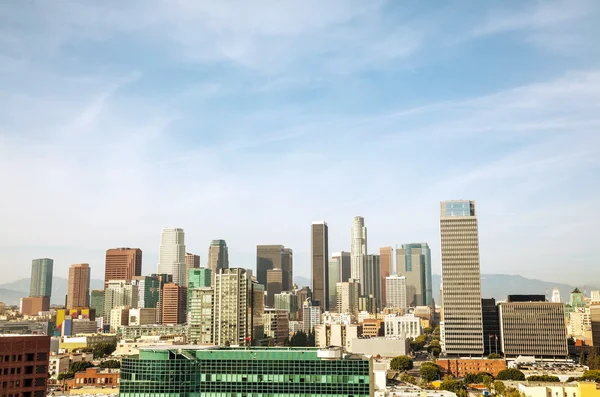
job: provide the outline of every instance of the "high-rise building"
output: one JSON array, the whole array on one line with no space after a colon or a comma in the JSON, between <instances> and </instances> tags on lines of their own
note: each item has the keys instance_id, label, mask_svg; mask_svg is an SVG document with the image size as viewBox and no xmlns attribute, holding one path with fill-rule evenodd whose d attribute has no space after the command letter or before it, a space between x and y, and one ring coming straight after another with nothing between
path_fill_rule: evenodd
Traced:
<instances>
[{"instance_id":1,"label":"high-rise building","mask_svg":"<svg viewBox=\"0 0 600 397\"><path fill-rule=\"evenodd\" d=\"M329 310L334 312L337 308L337 285L340 281L340 270L341 265L339 257L333 257L329 260L328 267L329 265L328 274L329 279L328 292Z\"/></svg>"},{"instance_id":2,"label":"high-rise building","mask_svg":"<svg viewBox=\"0 0 600 397\"><path fill-rule=\"evenodd\" d=\"M186 287L188 284L189 270L191 269L195 269L200 268L200 256L192 253L185 253L185 262L186 270L185 277L186 275L185 283Z\"/></svg>"},{"instance_id":3,"label":"high-rise building","mask_svg":"<svg viewBox=\"0 0 600 397\"><path fill-rule=\"evenodd\" d=\"M187 304L187 288L184 286L178 285L174 283L168 283L163 286L162 301L162 324L172 325L177 324L182 324L186 322Z\"/></svg>"},{"instance_id":4,"label":"high-rise building","mask_svg":"<svg viewBox=\"0 0 600 397\"><path fill-rule=\"evenodd\" d=\"M558 288L554 288L553 291L552 298L552 302L556 303L560 303L561 302L560 291Z\"/></svg>"},{"instance_id":5,"label":"high-rise building","mask_svg":"<svg viewBox=\"0 0 600 397\"><path fill-rule=\"evenodd\" d=\"M104 292L104 324L111 323L112 309L120 307L138 307L139 301L139 287L131 280L110 280Z\"/></svg>"},{"instance_id":6,"label":"high-rise building","mask_svg":"<svg viewBox=\"0 0 600 397\"><path fill-rule=\"evenodd\" d=\"M406 277L407 285L407 302L410 307L422 306L432 306L431 294L432 290L431 283L431 256L429 247L427 243L413 243L402 245L402 248L396 250L397 272L398 275Z\"/></svg>"},{"instance_id":7,"label":"high-rise building","mask_svg":"<svg viewBox=\"0 0 600 397\"><path fill-rule=\"evenodd\" d=\"M381 247L380 250L380 265L381 287L382 307L386 307L386 278L393 274L393 262L394 264L393 255L393 247Z\"/></svg>"},{"instance_id":8,"label":"high-rise building","mask_svg":"<svg viewBox=\"0 0 600 397\"><path fill-rule=\"evenodd\" d=\"M328 263L329 258L328 237L328 227L326 222L312 222L311 255L311 268L312 296L313 300L317 300L322 311L328 310L329 302L328 284L329 280L328 272L329 268Z\"/></svg>"},{"instance_id":9,"label":"high-rise building","mask_svg":"<svg viewBox=\"0 0 600 397\"><path fill-rule=\"evenodd\" d=\"M311 298L312 300L312 292L310 288L311 287L305 286L300 289L296 290L296 294L298 301L297 300L298 308L298 321L302 321L303 317L302 319L303 314L302 309L303 305L306 300L306 299Z\"/></svg>"},{"instance_id":10,"label":"high-rise building","mask_svg":"<svg viewBox=\"0 0 600 397\"><path fill-rule=\"evenodd\" d=\"M590 318L591 326L592 340L592 344L597 350L600 346L600 304L592 304L590 307Z\"/></svg>"},{"instance_id":11,"label":"high-rise building","mask_svg":"<svg viewBox=\"0 0 600 397\"><path fill-rule=\"evenodd\" d=\"M202 288L211 287L212 271L208 268L195 268L193 269L189 269L188 279L188 283L187 285L188 289L198 288Z\"/></svg>"},{"instance_id":12,"label":"high-rise building","mask_svg":"<svg viewBox=\"0 0 600 397\"><path fill-rule=\"evenodd\" d=\"M502 302L498 304L500 323L500 336L503 354L508 357L527 356L562 358L568 357L568 351L564 305L560 303L540 301L532 302Z\"/></svg>"},{"instance_id":13,"label":"high-rise building","mask_svg":"<svg viewBox=\"0 0 600 397\"><path fill-rule=\"evenodd\" d=\"M275 294L274 299L274 308L280 310L286 310L289 314L291 320L295 321L298 317L298 297L292 292L288 291L284 291L279 294Z\"/></svg>"},{"instance_id":14,"label":"high-rise building","mask_svg":"<svg viewBox=\"0 0 600 397\"><path fill-rule=\"evenodd\" d=\"M443 292L443 312L445 341L444 346L445 352L449 355L482 355L484 351L481 299L481 284L480 275L478 229L477 218L475 210L475 202L463 200L459 201L447 201L441 203L441 215L440 219Z\"/></svg>"},{"instance_id":15,"label":"high-rise building","mask_svg":"<svg viewBox=\"0 0 600 397\"><path fill-rule=\"evenodd\" d=\"M180 228L163 228L161 236L161 244L159 250L159 255L158 274L169 274L173 276L173 283L181 285L185 282L186 278L185 274L186 270L185 259L185 241L184 230Z\"/></svg>"},{"instance_id":16,"label":"high-rise building","mask_svg":"<svg viewBox=\"0 0 600 397\"><path fill-rule=\"evenodd\" d=\"M365 227L364 218L360 216L355 216L353 219L353 225L351 231L351 278L359 281L360 285L360 293L364 295L364 267L365 257L367 253L367 228Z\"/></svg>"},{"instance_id":17,"label":"high-rise building","mask_svg":"<svg viewBox=\"0 0 600 397\"><path fill-rule=\"evenodd\" d=\"M501 353L500 338L500 323L498 311L495 299L491 298L492 299L482 299L482 311L483 331L484 351L484 355L488 355L492 353Z\"/></svg>"},{"instance_id":18,"label":"high-rise building","mask_svg":"<svg viewBox=\"0 0 600 397\"><path fill-rule=\"evenodd\" d=\"M307 334L314 331L314 326L321 324L321 307L313 304L313 302L311 299L307 299L303 304L302 310L303 312L303 331Z\"/></svg>"},{"instance_id":19,"label":"high-rise building","mask_svg":"<svg viewBox=\"0 0 600 397\"><path fill-rule=\"evenodd\" d=\"M25 297L21 299L20 307L20 311L23 315L34 316L38 316L40 312L45 312L49 310L50 304L50 297L46 296L41 296L37 297Z\"/></svg>"},{"instance_id":20,"label":"high-rise building","mask_svg":"<svg viewBox=\"0 0 600 397\"><path fill-rule=\"evenodd\" d=\"M106 250L105 273L105 278L104 283L105 289L109 280L131 280L136 276L141 276L142 268L142 251L138 248L115 248Z\"/></svg>"},{"instance_id":21,"label":"high-rise building","mask_svg":"<svg viewBox=\"0 0 600 397\"><path fill-rule=\"evenodd\" d=\"M291 291L293 288L293 250L290 248L284 248L284 253L282 270L283 270L284 276L283 291Z\"/></svg>"},{"instance_id":22,"label":"high-rise building","mask_svg":"<svg viewBox=\"0 0 600 397\"><path fill-rule=\"evenodd\" d=\"M368 397L374 393L374 379L372 373L373 359L360 355L343 354L342 349L292 348L248 348L244 347L212 348L193 346L168 346L162 347L140 347L139 356L123 358L120 376L120 397L137 397L141 395L151 395L155 397L182 396L270 396L274 397L305 396L321 397L340 396Z\"/></svg>"},{"instance_id":23,"label":"high-rise building","mask_svg":"<svg viewBox=\"0 0 600 397\"><path fill-rule=\"evenodd\" d=\"M375 311L378 311L382 309L380 266L380 255L369 254L365 255L364 268L364 296L372 296L375 300Z\"/></svg>"},{"instance_id":24,"label":"high-rise building","mask_svg":"<svg viewBox=\"0 0 600 397\"><path fill-rule=\"evenodd\" d=\"M89 264L84 263L82 264L75 264L71 265L69 271L67 302L67 309L82 307L89 307L90 295L90 269Z\"/></svg>"},{"instance_id":25,"label":"high-rise building","mask_svg":"<svg viewBox=\"0 0 600 397\"><path fill-rule=\"evenodd\" d=\"M285 340L289 338L289 313L287 310L283 310L271 308L266 308L264 311L264 324L265 336L272 339L274 346L284 346Z\"/></svg>"},{"instance_id":26,"label":"high-rise building","mask_svg":"<svg viewBox=\"0 0 600 397\"><path fill-rule=\"evenodd\" d=\"M214 306L214 298L213 289L209 287L196 287L188 289L188 299L189 303L188 310L188 342L191 344L199 344L208 345L213 344L213 328ZM209 278L210 280L210 269L207 269Z\"/></svg>"},{"instance_id":27,"label":"high-rise building","mask_svg":"<svg viewBox=\"0 0 600 397\"><path fill-rule=\"evenodd\" d=\"M337 252L332 254L332 259L336 259L340 264L340 282L345 282L352 278L351 265L351 256L350 252L340 251L342 252Z\"/></svg>"},{"instance_id":28,"label":"high-rise building","mask_svg":"<svg viewBox=\"0 0 600 397\"><path fill-rule=\"evenodd\" d=\"M39 259L34 259L32 262L30 286L30 297L51 297L52 289L53 267L53 259L47 258L43 258Z\"/></svg>"},{"instance_id":29,"label":"high-rise building","mask_svg":"<svg viewBox=\"0 0 600 397\"><path fill-rule=\"evenodd\" d=\"M267 270L266 288L267 293L266 298L266 305L270 307L274 307L274 298L275 294L279 294L283 291L283 287L284 275L282 269L275 268Z\"/></svg>"},{"instance_id":30,"label":"high-rise building","mask_svg":"<svg viewBox=\"0 0 600 397\"><path fill-rule=\"evenodd\" d=\"M342 314L343 313L348 313L356 317L358 313L359 287L358 283L353 280L354 279L350 279L345 282L341 282L337 283L336 288L336 294L337 312Z\"/></svg>"},{"instance_id":31,"label":"high-rise building","mask_svg":"<svg viewBox=\"0 0 600 397\"><path fill-rule=\"evenodd\" d=\"M154 278L158 281L155 288L151 290L152 295L156 300L156 316L157 314L156 323L158 324L162 324L162 301L164 285L168 283L173 283L173 276L170 274L151 274L150 277Z\"/></svg>"},{"instance_id":32,"label":"high-rise building","mask_svg":"<svg viewBox=\"0 0 600 397\"><path fill-rule=\"evenodd\" d=\"M407 293L406 278L402 276L393 275L386 277L386 307L402 309L405 314L407 311Z\"/></svg>"},{"instance_id":33,"label":"high-rise building","mask_svg":"<svg viewBox=\"0 0 600 397\"><path fill-rule=\"evenodd\" d=\"M131 284L137 287L138 297L138 302L137 307L142 308L157 308L160 297L160 281L156 274L149 276L136 276L131 280Z\"/></svg>"},{"instance_id":34,"label":"high-rise building","mask_svg":"<svg viewBox=\"0 0 600 397\"><path fill-rule=\"evenodd\" d=\"M92 290L91 293L90 305L90 309L94 309L97 317L103 317L104 309L104 301L105 291L103 290Z\"/></svg>"},{"instance_id":35,"label":"high-rise building","mask_svg":"<svg viewBox=\"0 0 600 397\"><path fill-rule=\"evenodd\" d=\"M261 329L264 306L264 288L254 280L246 269L236 268L226 268L215 275L214 294L214 306L213 343L220 346L229 345L247 345L258 342L263 336Z\"/></svg>"},{"instance_id":36,"label":"high-rise building","mask_svg":"<svg viewBox=\"0 0 600 397\"><path fill-rule=\"evenodd\" d=\"M208 262L207 267L211 269L213 277L214 277L218 274L220 269L225 269L229 268L229 263L228 248L225 240L212 240L210 246L209 245Z\"/></svg>"}]
</instances>

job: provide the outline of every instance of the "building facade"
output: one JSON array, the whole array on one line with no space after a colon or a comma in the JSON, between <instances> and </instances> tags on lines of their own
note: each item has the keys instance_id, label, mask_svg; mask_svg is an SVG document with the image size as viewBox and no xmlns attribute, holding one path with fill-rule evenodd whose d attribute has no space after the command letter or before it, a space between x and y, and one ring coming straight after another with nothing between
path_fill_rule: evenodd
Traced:
<instances>
[{"instance_id":1,"label":"building facade","mask_svg":"<svg viewBox=\"0 0 600 397\"><path fill-rule=\"evenodd\" d=\"M112 309L119 307L138 307L139 299L139 290L137 285L133 284L131 280L110 280L104 292L104 304L103 315L105 324L111 324Z\"/></svg>"},{"instance_id":2,"label":"building facade","mask_svg":"<svg viewBox=\"0 0 600 397\"><path fill-rule=\"evenodd\" d=\"M482 299L482 313L483 329L484 351L484 355L486 356L492 353L501 353L500 330L500 323L497 305L495 299L491 298L492 299Z\"/></svg>"},{"instance_id":3,"label":"building facade","mask_svg":"<svg viewBox=\"0 0 600 397\"><path fill-rule=\"evenodd\" d=\"M162 301L162 324L182 324L186 322L187 310L187 288L184 286L178 285L174 283L168 283L163 286Z\"/></svg>"},{"instance_id":4,"label":"building facade","mask_svg":"<svg viewBox=\"0 0 600 397\"><path fill-rule=\"evenodd\" d=\"M275 268L267 270L266 291L266 305L270 307L274 307L274 296L282 292L284 280L287 276L283 273L282 269Z\"/></svg>"},{"instance_id":5,"label":"building facade","mask_svg":"<svg viewBox=\"0 0 600 397\"><path fill-rule=\"evenodd\" d=\"M507 357L513 357L521 355L530 356L563 358L568 356L567 338L564 306L562 303L544 302L502 302L498 304L500 323L500 335L502 350Z\"/></svg>"},{"instance_id":6,"label":"building facade","mask_svg":"<svg viewBox=\"0 0 600 397\"><path fill-rule=\"evenodd\" d=\"M351 256L351 252L340 251L342 252L336 252L332 254L332 259L336 260L339 264L339 282L345 282L352 278Z\"/></svg>"},{"instance_id":7,"label":"building facade","mask_svg":"<svg viewBox=\"0 0 600 397\"><path fill-rule=\"evenodd\" d=\"M340 272L341 268L340 258L332 257L328 263L328 275L329 279L328 286L328 299L329 311L337 310L337 283L341 282Z\"/></svg>"},{"instance_id":8,"label":"building facade","mask_svg":"<svg viewBox=\"0 0 600 397\"><path fill-rule=\"evenodd\" d=\"M475 358L467 359L461 358L463 359L437 359L436 362L440 369L443 373L451 376L461 378L468 374L476 374L482 372L489 373L496 378L499 372L507 368L506 360L502 359L491 359Z\"/></svg>"},{"instance_id":9,"label":"building facade","mask_svg":"<svg viewBox=\"0 0 600 397\"><path fill-rule=\"evenodd\" d=\"M293 250L290 248L284 248L284 252L283 263L282 269L284 273L284 277L283 290L286 291L292 291L294 283L293 280Z\"/></svg>"},{"instance_id":10,"label":"building facade","mask_svg":"<svg viewBox=\"0 0 600 397\"><path fill-rule=\"evenodd\" d=\"M212 271L213 279L221 269L225 269L229 268L229 263L228 248L225 240L220 239L218 240L212 240L209 247L207 267Z\"/></svg>"},{"instance_id":11,"label":"building facade","mask_svg":"<svg viewBox=\"0 0 600 397\"><path fill-rule=\"evenodd\" d=\"M53 259L47 258L42 258L38 259L34 259L32 262L30 286L30 297L41 297L46 296L50 298L52 291L53 265Z\"/></svg>"},{"instance_id":12,"label":"building facade","mask_svg":"<svg viewBox=\"0 0 600 397\"><path fill-rule=\"evenodd\" d=\"M442 274L443 288L442 292L444 333L445 337L443 346L447 355L480 355L484 353L480 271L478 227L474 201L447 201L441 203L441 215L440 219L441 235Z\"/></svg>"},{"instance_id":13,"label":"building facade","mask_svg":"<svg viewBox=\"0 0 600 397\"><path fill-rule=\"evenodd\" d=\"M256 264L257 272L256 276L259 283L266 287L268 295L269 293L267 274L269 270L278 269L282 273L281 290L288 290L290 289L283 289L283 280L285 277L285 284L288 285L288 278L287 269L283 275L284 259L284 251L285 249L283 245L257 245L256 252ZM266 300L272 302L273 297L272 296Z\"/></svg>"},{"instance_id":14,"label":"building facade","mask_svg":"<svg viewBox=\"0 0 600 397\"><path fill-rule=\"evenodd\" d=\"M274 301L274 309L285 310L289 313L290 320L295 321L298 317L298 298L293 292L285 291L280 294L275 294Z\"/></svg>"},{"instance_id":15,"label":"building facade","mask_svg":"<svg viewBox=\"0 0 600 397\"><path fill-rule=\"evenodd\" d=\"M199 344L204 345L213 344L213 337L214 297L214 292L212 288L208 287L197 287L188 289L189 300L188 321L188 343L193 344Z\"/></svg>"},{"instance_id":16,"label":"building facade","mask_svg":"<svg viewBox=\"0 0 600 397\"><path fill-rule=\"evenodd\" d=\"M407 292L406 277L396 276L398 275L392 275L385 278L386 290L386 307L393 308L402 309L405 314L407 311Z\"/></svg>"},{"instance_id":17,"label":"building facade","mask_svg":"<svg viewBox=\"0 0 600 397\"><path fill-rule=\"evenodd\" d=\"M66 301L67 309L82 307L89 307L90 299L90 269L89 264L85 263L81 264L72 264L69 269L67 303Z\"/></svg>"},{"instance_id":18,"label":"building facade","mask_svg":"<svg viewBox=\"0 0 600 397\"><path fill-rule=\"evenodd\" d=\"M386 297L387 297L386 290L386 277L392 275L394 259L393 258L393 247L381 247L380 250L380 274L381 296L381 306L382 308L387 306Z\"/></svg>"},{"instance_id":19,"label":"building facade","mask_svg":"<svg viewBox=\"0 0 600 397\"><path fill-rule=\"evenodd\" d=\"M402 245L402 248L397 249L396 255L397 265L397 274L406 277L407 285L407 302L410 307L432 305L432 294L431 255L429 247L427 243L413 243Z\"/></svg>"},{"instance_id":20,"label":"building facade","mask_svg":"<svg viewBox=\"0 0 600 397\"><path fill-rule=\"evenodd\" d=\"M106 289L109 280L131 280L136 276L141 276L142 266L142 251L138 248L114 248L106 251L105 268L105 274L104 285Z\"/></svg>"},{"instance_id":21,"label":"building facade","mask_svg":"<svg viewBox=\"0 0 600 397\"><path fill-rule=\"evenodd\" d=\"M358 304L359 300L359 284L352 279L350 279L346 282L337 283L336 288L336 293L337 313L348 313L352 315L356 318L359 310Z\"/></svg>"},{"instance_id":22,"label":"building facade","mask_svg":"<svg viewBox=\"0 0 600 397\"><path fill-rule=\"evenodd\" d=\"M92 290L91 293L90 304L90 308L95 310L96 316L99 317L103 317L104 309L104 301L105 291L103 290Z\"/></svg>"},{"instance_id":23,"label":"building facade","mask_svg":"<svg viewBox=\"0 0 600 397\"><path fill-rule=\"evenodd\" d=\"M386 315L384 319L385 337L392 337L396 338L400 337L409 338L415 338L421 335L422 333L420 318L408 314L403 316L393 315Z\"/></svg>"},{"instance_id":24,"label":"building facade","mask_svg":"<svg viewBox=\"0 0 600 397\"><path fill-rule=\"evenodd\" d=\"M185 236L183 228L163 228L161 235L161 243L159 249L159 256L158 273L172 275L173 279L173 283L180 285L185 285L186 276L185 253Z\"/></svg>"},{"instance_id":25,"label":"building facade","mask_svg":"<svg viewBox=\"0 0 600 397\"><path fill-rule=\"evenodd\" d=\"M328 272L329 268L328 263L329 256L328 239L328 227L326 222L312 222L311 255L311 271L312 293L312 298L320 303L319 305L323 311L329 310L329 296L328 287L329 279Z\"/></svg>"},{"instance_id":26,"label":"building facade","mask_svg":"<svg viewBox=\"0 0 600 397\"><path fill-rule=\"evenodd\" d=\"M307 334L314 332L315 326L321 323L321 310L320 306L313 305L313 302L308 298L303 304L302 310L303 314L303 331Z\"/></svg>"},{"instance_id":27,"label":"building facade","mask_svg":"<svg viewBox=\"0 0 600 397\"><path fill-rule=\"evenodd\" d=\"M374 311L378 311L382 309L381 285L380 266L380 255L369 254L365 255L364 268L364 295L373 297L375 302Z\"/></svg>"},{"instance_id":28,"label":"building facade","mask_svg":"<svg viewBox=\"0 0 600 397\"><path fill-rule=\"evenodd\" d=\"M289 312L286 310L282 310L269 308L265 308L264 313L264 330L265 336L272 339L272 345L277 346L283 346L285 342L289 337Z\"/></svg>"},{"instance_id":29,"label":"building facade","mask_svg":"<svg viewBox=\"0 0 600 397\"><path fill-rule=\"evenodd\" d=\"M353 224L351 230L351 278L359 281L360 285L360 294L364 295L364 275L365 257L367 253L367 229L365 226L364 218L360 216L355 216L353 219Z\"/></svg>"},{"instance_id":30,"label":"building facade","mask_svg":"<svg viewBox=\"0 0 600 397\"><path fill-rule=\"evenodd\" d=\"M200 256L192 253L187 253L186 251L185 256L185 263L186 271L185 273L186 277L185 284L187 287L188 283L189 273L190 269L196 269L200 268Z\"/></svg>"},{"instance_id":31,"label":"building facade","mask_svg":"<svg viewBox=\"0 0 600 397\"><path fill-rule=\"evenodd\" d=\"M139 358L124 358L121 369L120 397L129 397L147 395L165 397L174 395L223 397L234 396L268 396L277 397L300 396L343 396L366 397L372 395L372 361L363 356L351 355L344 356L340 350L308 348L254 348L250 349L234 348L202 349L190 346L140 348Z\"/></svg>"},{"instance_id":32,"label":"building facade","mask_svg":"<svg viewBox=\"0 0 600 397\"><path fill-rule=\"evenodd\" d=\"M2 395L41 397L46 396L47 384L49 369L50 336L36 335L0 335L0 380L0 391Z\"/></svg>"}]
</instances>

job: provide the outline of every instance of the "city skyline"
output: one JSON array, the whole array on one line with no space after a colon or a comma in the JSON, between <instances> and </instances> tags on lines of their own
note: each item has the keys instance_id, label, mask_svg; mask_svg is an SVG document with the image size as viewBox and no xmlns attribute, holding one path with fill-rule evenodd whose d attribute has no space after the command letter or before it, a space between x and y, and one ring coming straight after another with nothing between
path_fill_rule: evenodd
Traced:
<instances>
[{"instance_id":1,"label":"city skyline","mask_svg":"<svg viewBox=\"0 0 600 397\"><path fill-rule=\"evenodd\" d=\"M600 259L595 240L600 189L594 182L600 174L600 135L595 132L600 119L600 68L597 42L600 3L592 1L497 2L492 5L470 1L468 14L448 4L382 2L264 2L269 15L259 12L262 7L242 7L248 18L229 18L240 13L230 2L174 4L165 14L153 0L110 8L103 2L66 3L50 8L42 2L8 2L0 18L4 31L0 54L4 77L0 101L7 109L0 117L0 171L6 193L0 197L0 217L7 227L0 231L0 270L13 269L8 280L27 277L26 267L33 258L54 257L56 275L65 274L69 263L88 262L97 270L106 248L124 246L141 247L147 265L157 261L156 231L169 224L186 228L189 250L206 258L208 242L218 237L228 242L232 264L251 267L257 244L279 243L292 248L298 274L307 277L311 246L303 225L324 218L331 227L331 249L347 249L348 219L360 213L368 222L370 247L394 246L406 241L430 241L433 270L440 268L435 208L440 201L456 198L475 199L485 220L480 223L482 272L500 269L505 273L573 282L583 280ZM354 187L358 178L373 187L356 194ZM580 247L574 255L562 247L574 244ZM285 188L273 189L272 180L283 181ZM591 283L600 284L600 275L592 275ZM313 195L317 188L330 194Z\"/></svg>"}]
</instances>

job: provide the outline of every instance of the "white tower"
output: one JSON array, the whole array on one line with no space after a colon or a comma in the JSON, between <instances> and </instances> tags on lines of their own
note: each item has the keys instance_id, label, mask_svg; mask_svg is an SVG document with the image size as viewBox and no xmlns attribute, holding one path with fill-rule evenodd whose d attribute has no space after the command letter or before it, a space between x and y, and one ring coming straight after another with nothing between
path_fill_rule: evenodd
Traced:
<instances>
[{"instance_id":1,"label":"white tower","mask_svg":"<svg viewBox=\"0 0 600 397\"><path fill-rule=\"evenodd\" d=\"M551 301L554 303L561 303L561 301L560 292L558 288L554 288L553 290L552 297Z\"/></svg>"},{"instance_id":2,"label":"white tower","mask_svg":"<svg viewBox=\"0 0 600 397\"><path fill-rule=\"evenodd\" d=\"M186 281L185 272L186 272L185 257L185 249L184 230L180 228L163 228L161 236L161 243L159 253L158 274L169 274L173 276L173 282L180 285Z\"/></svg>"},{"instance_id":3,"label":"white tower","mask_svg":"<svg viewBox=\"0 0 600 397\"><path fill-rule=\"evenodd\" d=\"M365 257L367 253L367 230L364 224L364 218L360 216L355 216L353 219L353 225L351 231L351 278L359 281L360 285L360 293L364 295L365 279L365 274L364 270L365 262Z\"/></svg>"}]
</instances>

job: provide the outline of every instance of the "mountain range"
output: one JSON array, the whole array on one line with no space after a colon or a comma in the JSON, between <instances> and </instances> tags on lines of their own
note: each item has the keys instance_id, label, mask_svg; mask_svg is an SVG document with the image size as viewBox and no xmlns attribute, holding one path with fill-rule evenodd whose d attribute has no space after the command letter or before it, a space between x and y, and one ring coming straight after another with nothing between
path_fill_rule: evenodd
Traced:
<instances>
[{"instance_id":1,"label":"mountain range","mask_svg":"<svg viewBox=\"0 0 600 397\"><path fill-rule=\"evenodd\" d=\"M582 286L576 286L560 283L549 282L527 278L517 275L493 274L482 274L481 280L482 298L494 298L498 300L504 300L508 294L540 294L544 295L548 292L550 298L554 288L558 288L563 302L568 301L570 293L577 287L583 290ZM22 297L28 296L29 292L30 279L26 278L0 285L0 301L10 305L18 305ZM68 282L66 278L54 277L51 304L64 304ZM434 300L439 303L441 276L433 274L432 279ZM300 276L295 276L294 281L299 287L311 285L310 279ZM103 280L92 279L90 283L90 289L103 289ZM592 286L587 286L588 291L599 289Z\"/></svg>"}]
</instances>

